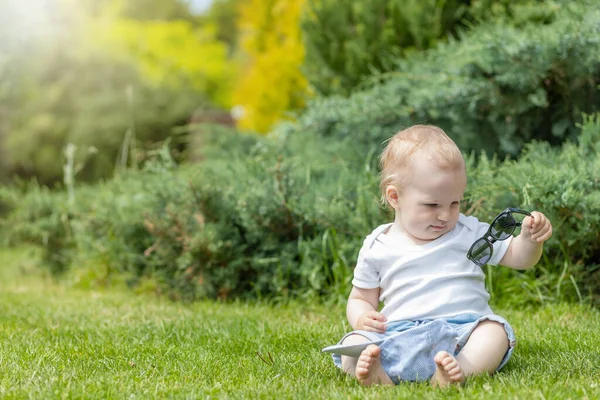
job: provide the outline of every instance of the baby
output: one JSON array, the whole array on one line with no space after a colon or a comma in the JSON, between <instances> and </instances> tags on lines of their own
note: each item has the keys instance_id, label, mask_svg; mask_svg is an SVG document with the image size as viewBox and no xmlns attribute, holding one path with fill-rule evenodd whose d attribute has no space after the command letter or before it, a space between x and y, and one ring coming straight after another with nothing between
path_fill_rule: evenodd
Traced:
<instances>
[{"instance_id":1,"label":"baby","mask_svg":"<svg viewBox=\"0 0 600 400\"><path fill-rule=\"evenodd\" d=\"M335 363L346 372L355 376L361 384L396 384L404 380L415 381L428 380L437 387L463 383L467 376L484 372L493 373L508 361L516 342L513 330L507 321L493 312L488 304L489 296L484 285L484 275L480 267L466 257L471 245L486 235L490 225L459 213L467 181L464 158L456 145L441 129L434 126L416 125L400 132L391 138L381 156L381 182L382 200L395 211L394 222L377 227L365 240L359 254L347 306L347 319L354 330L339 342L344 345L377 342L366 347L358 358L334 355ZM552 224L542 213L534 211L523 220L520 234L514 238L511 234L490 244L488 265L500 264L515 269L526 269L535 265L541 256L543 243L552 236ZM384 306L379 313L380 300Z\"/></svg>"}]
</instances>

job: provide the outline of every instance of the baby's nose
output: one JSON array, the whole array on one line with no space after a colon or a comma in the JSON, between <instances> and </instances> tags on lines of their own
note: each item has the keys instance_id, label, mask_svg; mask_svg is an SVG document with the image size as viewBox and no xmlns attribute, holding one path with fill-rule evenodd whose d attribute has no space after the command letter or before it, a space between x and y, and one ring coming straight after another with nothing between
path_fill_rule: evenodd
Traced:
<instances>
[{"instance_id":1,"label":"baby's nose","mask_svg":"<svg viewBox=\"0 0 600 400\"><path fill-rule=\"evenodd\" d=\"M448 221L450 217L450 213L447 211L443 211L438 214L438 219L441 221Z\"/></svg>"}]
</instances>

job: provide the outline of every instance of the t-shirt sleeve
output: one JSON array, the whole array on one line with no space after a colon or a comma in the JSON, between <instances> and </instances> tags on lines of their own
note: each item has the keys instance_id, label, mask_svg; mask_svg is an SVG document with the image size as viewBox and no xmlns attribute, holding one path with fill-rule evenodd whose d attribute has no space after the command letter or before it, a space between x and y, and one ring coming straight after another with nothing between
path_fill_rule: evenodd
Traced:
<instances>
[{"instance_id":1,"label":"t-shirt sleeve","mask_svg":"<svg viewBox=\"0 0 600 400\"><path fill-rule=\"evenodd\" d=\"M380 285L379 272L377 267L376 269L375 261L371 255L370 249L373 241L372 237L368 236L364 242L358 256L357 264L354 271L354 276L352 283L354 286L362 289L367 289L378 288Z\"/></svg>"}]
</instances>

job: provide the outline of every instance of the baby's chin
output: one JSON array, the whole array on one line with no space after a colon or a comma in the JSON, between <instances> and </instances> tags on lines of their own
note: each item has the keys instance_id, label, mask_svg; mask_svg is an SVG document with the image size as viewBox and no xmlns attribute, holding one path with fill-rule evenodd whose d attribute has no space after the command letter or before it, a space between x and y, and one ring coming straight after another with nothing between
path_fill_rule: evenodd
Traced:
<instances>
[{"instance_id":1,"label":"baby's chin","mask_svg":"<svg viewBox=\"0 0 600 400\"><path fill-rule=\"evenodd\" d=\"M433 241L437 239L445 234L445 232L443 233L439 233L433 234L431 233L418 235L412 235L413 239L414 242L418 244L425 244Z\"/></svg>"},{"instance_id":2,"label":"baby's chin","mask_svg":"<svg viewBox=\"0 0 600 400\"><path fill-rule=\"evenodd\" d=\"M437 239L444 235L452 230L453 227L445 227L442 229L435 229L430 226L420 239L420 240L427 241L432 241Z\"/></svg>"},{"instance_id":3,"label":"baby's chin","mask_svg":"<svg viewBox=\"0 0 600 400\"><path fill-rule=\"evenodd\" d=\"M433 241L441 237L452 230L454 228L455 224L453 225L444 227L444 229L433 229L431 225L419 231L406 231L409 235L416 244L425 244Z\"/></svg>"}]
</instances>

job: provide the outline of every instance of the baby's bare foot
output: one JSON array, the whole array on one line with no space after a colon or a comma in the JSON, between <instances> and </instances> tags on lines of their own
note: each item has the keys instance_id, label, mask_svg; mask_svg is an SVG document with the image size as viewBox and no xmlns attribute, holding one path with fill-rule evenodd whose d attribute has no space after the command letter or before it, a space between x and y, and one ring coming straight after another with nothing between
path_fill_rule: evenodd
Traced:
<instances>
[{"instance_id":1,"label":"baby's bare foot","mask_svg":"<svg viewBox=\"0 0 600 400\"><path fill-rule=\"evenodd\" d=\"M389 376L385 372L381 363L380 358L381 349L375 345L370 345L364 350L363 350L357 362L356 369L356 379L362 384L366 386L377 384L388 385L392 385L393 383Z\"/></svg>"},{"instance_id":2,"label":"baby's bare foot","mask_svg":"<svg viewBox=\"0 0 600 400\"><path fill-rule=\"evenodd\" d=\"M431 380L432 385L441 387L445 387L454 384L464 384L465 378L462 370L456 359L446 351L440 351L435 355L434 360L436 364L436 371Z\"/></svg>"}]
</instances>

